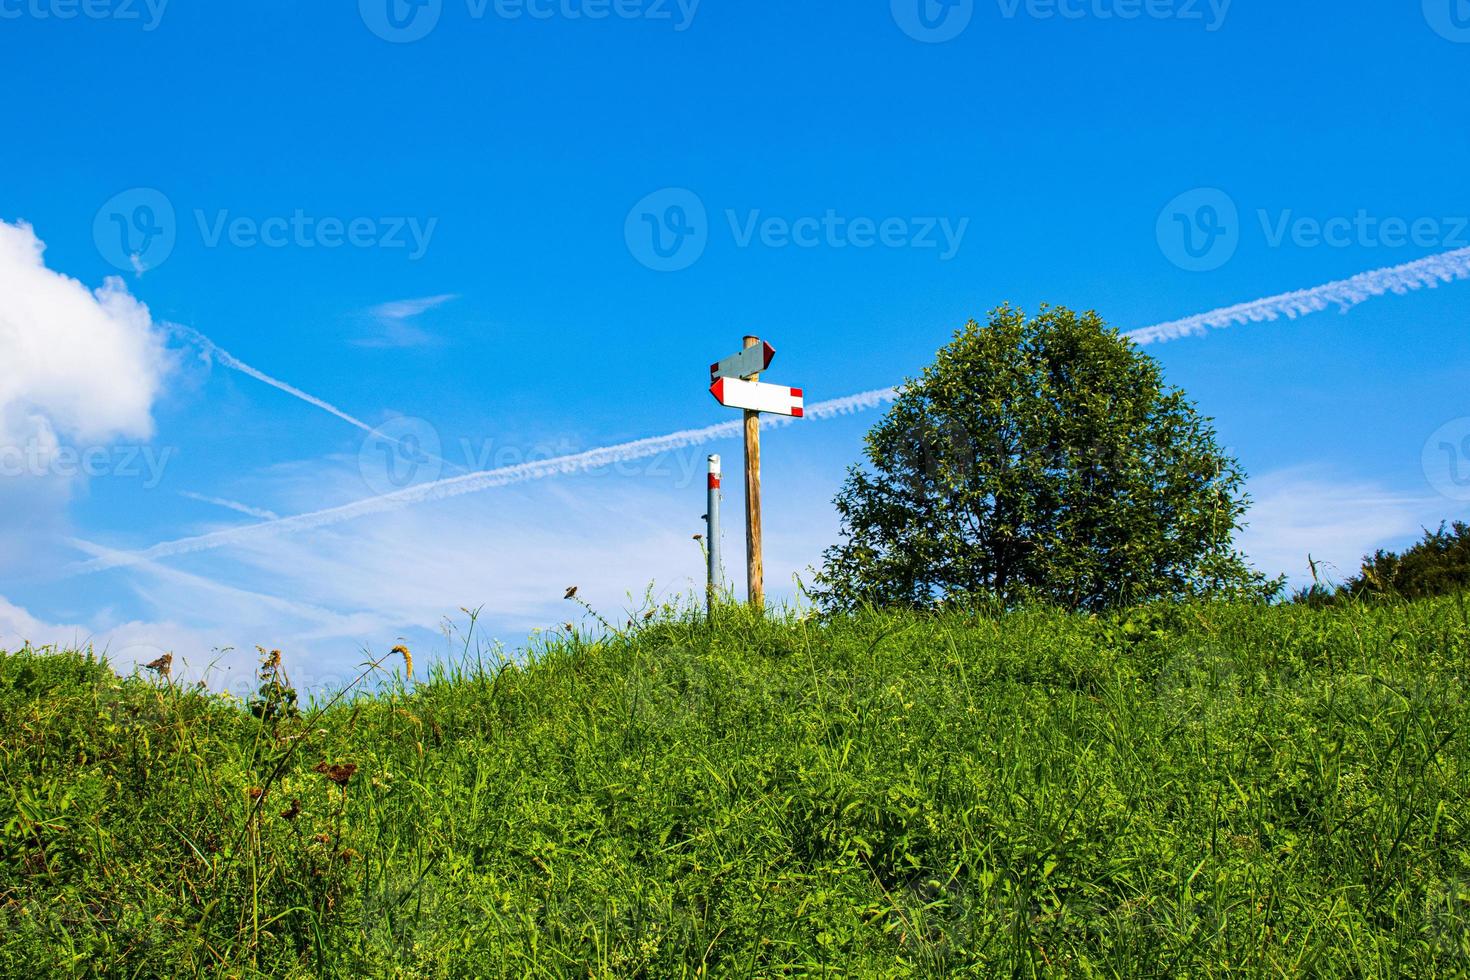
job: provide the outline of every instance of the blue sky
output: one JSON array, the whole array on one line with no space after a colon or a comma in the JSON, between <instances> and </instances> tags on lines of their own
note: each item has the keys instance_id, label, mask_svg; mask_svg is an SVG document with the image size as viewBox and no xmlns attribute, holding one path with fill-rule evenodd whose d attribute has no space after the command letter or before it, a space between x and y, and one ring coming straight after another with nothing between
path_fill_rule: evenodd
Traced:
<instances>
[{"instance_id":1,"label":"blue sky","mask_svg":"<svg viewBox=\"0 0 1470 980\"><path fill-rule=\"evenodd\" d=\"M0 49L8 87L0 146L0 218L45 242L45 268L96 290L115 275L169 349L91 361L86 382L0 389L17 447L40 425L62 445L97 450L93 475L58 474L54 461L1 476L14 551L0 563L0 646L91 637L126 660L170 648L198 667L219 647L283 646L321 681L403 637L431 653L446 648L438 625L483 605L481 628L515 646L533 629L575 618L560 594L571 583L609 613L696 583L705 452L739 453L730 439L611 469L497 488L320 528L78 576L84 559L360 500L393 488L372 435L227 365L165 323L192 328L243 362L367 423L438 441L438 457L415 482L728 421L706 391L706 367L754 331L780 351L767 379L803 387L813 402L894 384L919 370L956 327L1003 302L1091 307L1127 330L1470 247L1465 83L1470 65L1470 5L1461 0L1331 5L1233 0L900 0L834 5L715 0L465 0L229 5L122 0L0 0ZM1469 449L1470 283L1451 283L1293 320L1237 326L1149 348L1210 416L1250 473L1258 505L1245 544L1262 568L1302 576L1308 550L1350 572L1357 556L1468 510L1447 445ZM836 534L829 501L875 412L773 431L766 444L768 573L778 596ZM14 289L0 296L0 334L41 358L98 350L81 327L53 341L46 319ZM65 405L85 391L98 426L69 425ZM726 554L739 555L738 522L731 520Z\"/></svg>"}]
</instances>

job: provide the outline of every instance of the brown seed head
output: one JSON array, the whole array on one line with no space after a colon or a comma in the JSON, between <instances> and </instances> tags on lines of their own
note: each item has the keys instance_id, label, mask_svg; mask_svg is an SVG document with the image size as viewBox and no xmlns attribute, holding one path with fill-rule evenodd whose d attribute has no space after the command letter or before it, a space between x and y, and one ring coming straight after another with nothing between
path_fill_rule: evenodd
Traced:
<instances>
[{"instance_id":1,"label":"brown seed head","mask_svg":"<svg viewBox=\"0 0 1470 980\"><path fill-rule=\"evenodd\" d=\"M357 771L358 767L355 763L329 764L324 761L315 766L314 771L325 776L328 780L341 787L345 787Z\"/></svg>"},{"instance_id":2,"label":"brown seed head","mask_svg":"<svg viewBox=\"0 0 1470 980\"><path fill-rule=\"evenodd\" d=\"M413 671L413 662L411 653L407 647L401 644L392 648L389 654L400 654L403 658L405 663L406 673L411 678Z\"/></svg>"},{"instance_id":3,"label":"brown seed head","mask_svg":"<svg viewBox=\"0 0 1470 980\"><path fill-rule=\"evenodd\" d=\"M166 653L156 659L144 665L146 669L154 671L165 677L170 676L173 659L172 653Z\"/></svg>"}]
</instances>

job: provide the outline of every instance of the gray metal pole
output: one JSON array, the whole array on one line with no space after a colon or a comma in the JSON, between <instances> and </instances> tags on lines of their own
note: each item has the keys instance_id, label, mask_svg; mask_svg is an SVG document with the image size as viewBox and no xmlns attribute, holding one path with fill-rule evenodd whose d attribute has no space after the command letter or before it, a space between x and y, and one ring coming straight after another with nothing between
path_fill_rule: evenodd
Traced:
<instances>
[{"instance_id":1,"label":"gray metal pole","mask_svg":"<svg viewBox=\"0 0 1470 980\"><path fill-rule=\"evenodd\" d=\"M717 601L723 585L720 547L721 539L720 508L721 486L721 456L709 455L708 461L707 541L708 571L707 605L710 615L714 614Z\"/></svg>"}]
</instances>

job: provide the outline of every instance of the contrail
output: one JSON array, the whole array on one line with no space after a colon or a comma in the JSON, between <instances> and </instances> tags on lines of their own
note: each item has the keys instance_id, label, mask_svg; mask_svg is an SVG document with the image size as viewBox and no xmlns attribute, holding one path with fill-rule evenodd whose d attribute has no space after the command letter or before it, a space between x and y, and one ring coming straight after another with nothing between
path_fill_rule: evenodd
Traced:
<instances>
[{"instance_id":1,"label":"contrail","mask_svg":"<svg viewBox=\"0 0 1470 980\"><path fill-rule=\"evenodd\" d=\"M378 429L347 413L328 402L269 375L242 361L193 328L177 324L169 324L170 328L199 346L219 363L226 367L240 372L325 411L365 432L387 439L387 435ZM412 452L422 454L456 470L465 471L466 467L451 462L426 451L419 447L414 447Z\"/></svg>"},{"instance_id":2,"label":"contrail","mask_svg":"<svg viewBox=\"0 0 1470 980\"><path fill-rule=\"evenodd\" d=\"M172 323L171 328L196 344L219 363L226 367L242 373L327 412L366 432L376 432L373 427L327 402L267 374L240 360L205 336L192 328Z\"/></svg>"},{"instance_id":3,"label":"contrail","mask_svg":"<svg viewBox=\"0 0 1470 980\"><path fill-rule=\"evenodd\" d=\"M1208 329L1310 315L1336 305L1344 312L1366 301L1391 293L1401 294L1470 278L1470 248L1463 248L1402 265L1372 271L1310 289L1283 294L1133 331L1123 335L1141 345L1207 333Z\"/></svg>"},{"instance_id":4,"label":"contrail","mask_svg":"<svg viewBox=\"0 0 1470 980\"><path fill-rule=\"evenodd\" d=\"M251 506L224 498L210 496L190 491L179 491L179 495L193 500L218 506L250 516L265 520L277 520L281 516L272 511Z\"/></svg>"},{"instance_id":5,"label":"contrail","mask_svg":"<svg viewBox=\"0 0 1470 980\"><path fill-rule=\"evenodd\" d=\"M356 613L344 614L302 602L242 589L156 563L138 559L127 564L143 567L163 580L177 583L214 593L239 602L255 602L313 623L317 628L317 632L304 634L302 639L312 639L319 635L329 635L332 630L362 634L369 634L379 627L387 624L380 614ZM99 557L135 557L82 539L72 538L70 544L84 553Z\"/></svg>"},{"instance_id":6,"label":"contrail","mask_svg":"<svg viewBox=\"0 0 1470 980\"><path fill-rule=\"evenodd\" d=\"M744 422L737 420L553 458L534 461L438 480L331 508L161 543L139 552L116 552L70 566L66 574L87 573L224 547L265 535L311 530L420 503L441 500L512 484L591 470L611 464L628 462L741 434ZM806 418L822 419L857 413L894 400L897 389L885 388L816 403L806 408ZM795 420L770 416L768 426L786 425Z\"/></svg>"},{"instance_id":7,"label":"contrail","mask_svg":"<svg viewBox=\"0 0 1470 980\"><path fill-rule=\"evenodd\" d=\"M737 420L548 459L450 477L348 504L270 521L161 543L140 552L110 554L71 566L66 574L81 574L224 547L260 536L315 529L420 503L446 499L491 488L589 470L611 464L635 460L738 435L744 423ZM1388 293L1401 293L1470 278L1470 251L1469 247L1409 264L1368 272L1349 279L1132 331L1122 335L1142 345L1205 333L1208 329L1312 314L1337 304L1344 310ZM824 419L866 411L895 400L899 390L890 386L817 403L806 408L807 418ZM792 419L769 417L768 424L787 425Z\"/></svg>"}]
</instances>

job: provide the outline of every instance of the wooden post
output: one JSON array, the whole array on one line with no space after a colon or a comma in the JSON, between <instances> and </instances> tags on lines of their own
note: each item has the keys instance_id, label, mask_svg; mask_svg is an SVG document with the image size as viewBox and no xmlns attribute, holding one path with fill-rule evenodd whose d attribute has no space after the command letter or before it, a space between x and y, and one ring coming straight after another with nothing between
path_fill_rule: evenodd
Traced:
<instances>
[{"instance_id":1,"label":"wooden post","mask_svg":"<svg viewBox=\"0 0 1470 980\"><path fill-rule=\"evenodd\" d=\"M744 414L744 446L748 593L750 605L757 610L763 609L764 599L760 473L760 425L758 412L746 410ZM750 348L760 344L759 337L745 336L744 347ZM759 373L748 376L745 380L758 381Z\"/></svg>"}]
</instances>

